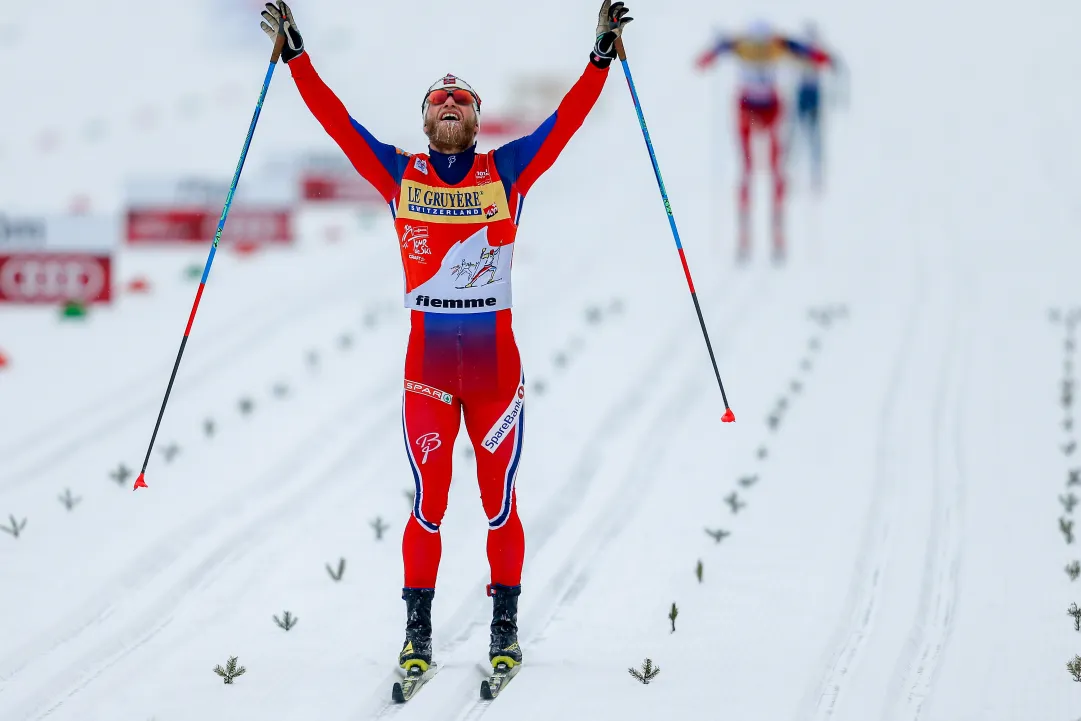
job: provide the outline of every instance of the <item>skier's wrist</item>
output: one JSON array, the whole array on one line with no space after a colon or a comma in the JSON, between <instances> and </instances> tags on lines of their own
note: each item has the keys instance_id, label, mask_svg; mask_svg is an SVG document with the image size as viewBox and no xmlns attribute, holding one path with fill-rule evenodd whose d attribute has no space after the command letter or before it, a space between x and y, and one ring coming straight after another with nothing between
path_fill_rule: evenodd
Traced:
<instances>
[{"instance_id":1,"label":"skier's wrist","mask_svg":"<svg viewBox=\"0 0 1081 721\"><path fill-rule=\"evenodd\" d=\"M590 54L590 62L596 67L600 69L606 69L610 66L612 61L616 56L615 48L616 32L609 31L598 36L594 46Z\"/></svg>"}]
</instances>

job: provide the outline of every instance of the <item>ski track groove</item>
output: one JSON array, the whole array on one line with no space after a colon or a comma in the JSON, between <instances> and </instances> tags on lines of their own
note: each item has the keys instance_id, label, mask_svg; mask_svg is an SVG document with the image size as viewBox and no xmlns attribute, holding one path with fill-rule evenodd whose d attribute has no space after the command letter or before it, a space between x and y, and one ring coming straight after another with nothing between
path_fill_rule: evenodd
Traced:
<instances>
[{"instance_id":1,"label":"ski track groove","mask_svg":"<svg viewBox=\"0 0 1081 721\"><path fill-rule=\"evenodd\" d=\"M679 399L662 405L647 426L634 471L624 476L612 491L610 501L599 507L579 542L571 545L567 558L553 575L538 587L545 589L532 615L544 619L527 637L527 643L541 639L563 604L571 602L586 585L591 567L611 540L616 537L642 496L636 490L649 482L653 465L663 457L665 424L675 420L699 388L693 375L672 398ZM531 524L527 560L544 548L570 515L578 511L584 488L591 484L601 466L604 445L610 442L646 400L645 394L620 394L579 457L563 488L554 494L539 523ZM727 331L714 346L719 358L728 347L734 331L764 305L762 300L773 276L757 274L732 294L740 296L739 302L733 303L719 327ZM438 650L447 655L470 639L477 629L486 627L491 615L487 606L467 598L447 625L460 628L450 642ZM478 689L481 678L467 671L453 694L462 698L456 714L447 703L440 716L461 721L477 719L485 713L492 702L479 699ZM663 372L668 377L680 376L671 360L676 343L659 344L663 350L655 354L649 367L631 386L654 390L657 384L648 382ZM397 705L389 701L389 688L397 674L395 669L376 690L376 718L391 717L401 712L409 704ZM354 719L372 718L362 710L349 715ZM694 354L684 364L695 365L703 361ZM675 328L672 337L688 332L688 328ZM708 307L722 307L728 299L722 298ZM581 553L581 548L593 548L589 555ZM611 513L612 506L620 507L621 513Z\"/></svg>"},{"instance_id":2,"label":"ski track groove","mask_svg":"<svg viewBox=\"0 0 1081 721\"><path fill-rule=\"evenodd\" d=\"M188 591L213 571L244 556L268 527L320 496L309 492L312 486L354 475L342 473L345 468L361 467L371 458L362 452L379 431L392 436L393 418L399 413L396 408L374 416L364 414L366 409L397 392L396 384L388 383L356 393L325 423L299 443L289 458L221 505L208 517L197 518L155 545L109 583L92 604L90 613L78 613L61 625L63 630L51 632L46 640L32 641L0 664L0 679L10 682L19 671L38 658L72 641L111 615L120 601L117 594L132 595L165 574L197 539L235 518L242 507L251 503L250 487L259 487L262 495L285 487L320 451L330 449L333 460L323 471L275 501L204 554L204 559L161 595L164 600L153 604L134 621L126 624L119 639L116 634L95 643L95 647L50 676L48 683L21 703L15 714L28 717L48 707L35 718L44 718L101 673L168 625L168 616L184 602ZM88 677L84 668L99 664ZM56 700L57 689L63 689L63 696ZM354 465L359 455L360 467Z\"/></svg>"},{"instance_id":3,"label":"ski track groove","mask_svg":"<svg viewBox=\"0 0 1081 721\"><path fill-rule=\"evenodd\" d=\"M141 415L159 406L167 377L162 374L163 368L157 368L78 409L65 413L64 418L33 434L0 450L0 456L13 463L12 457L25 457L21 468L0 479L0 492L17 488L39 477L54 464L62 461L81 448L135 422L143 422ZM309 316L322 310L333 302L348 301L351 295L336 282L326 282L300 302L294 296L268 310L264 300L243 311L199 346L199 353L176 379L186 391L196 389L217 376L208 370L219 368L225 359L231 362L250 354L294 324L302 324ZM115 410L117 395L141 397ZM266 316L266 321L251 329L252 316ZM389 301L380 301L377 305L383 311ZM351 274L342 274L341 281L349 278ZM43 450L33 454L34 449L43 446Z\"/></svg>"},{"instance_id":4,"label":"ski track groove","mask_svg":"<svg viewBox=\"0 0 1081 721\"><path fill-rule=\"evenodd\" d=\"M896 433L895 425L903 427L904 418L895 418L898 398L909 356L917 350L913 342L928 295L922 291L925 269L917 247L913 281L905 286L915 290L915 301L907 304L909 312L888 383L885 400L880 410L874 481L871 503L850 588L847 609L835 630L822 664L826 669L821 678L805 695L798 708L797 719L828 719L832 717L846 679L872 629L890 549L892 525L895 520L891 503L897 484L898 471L895 466L892 436Z\"/></svg>"},{"instance_id":5,"label":"ski track groove","mask_svg":"<svg viewBox=\"0 0 1081 721\"><path fill-rule=\"evenodd\" d=\"M933 445L933 527L929 537L917 615L892 676L897 682L880 717L919 721L932 690L940 658L952 633L962 552L962 511L965 481L960 438L964 392L962 386L968 354L968 325L958 323L960 300L954 299L950 328L947 332L950 346L944 360L935 399ZM949 459L942 446L948 432L951 438ZM944 426L952 419L952 427L949 432ZM952 470L946 467L952 458ZM960 338L957 333L959 325L962 329Z\"/></svg>"}]
</instances>

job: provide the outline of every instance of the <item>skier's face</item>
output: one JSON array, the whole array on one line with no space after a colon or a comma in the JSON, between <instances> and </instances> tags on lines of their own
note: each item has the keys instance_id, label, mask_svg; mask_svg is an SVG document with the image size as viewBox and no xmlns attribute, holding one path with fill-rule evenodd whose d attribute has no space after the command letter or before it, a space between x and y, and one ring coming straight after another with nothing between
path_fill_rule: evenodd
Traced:
<instances>
[{"instance_id":1,"label":"skier's face","mask_svg":"<svg viewBox=\"0 0 1081 721\"><path fill-rule=\"evenodd\" d=\"M433 148L443 153L456 153L464 150L473 144L477 133L478 118L471 102L461 103L456 101L453 94L449 94L441 104L430 103L424 118L424 132L428 137Z\"/></svg>"}]
</instances>

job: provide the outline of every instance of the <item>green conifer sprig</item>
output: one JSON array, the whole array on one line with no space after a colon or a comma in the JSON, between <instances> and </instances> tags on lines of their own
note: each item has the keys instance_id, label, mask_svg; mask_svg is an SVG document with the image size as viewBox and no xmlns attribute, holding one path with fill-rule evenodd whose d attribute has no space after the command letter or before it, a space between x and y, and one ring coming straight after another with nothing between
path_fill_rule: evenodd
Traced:
<instances>
[{"instance_id":1,"label":"green conifer sprig","mask_svg":"<svg viewBox=\"0 0 1081 721\"><path fill-rule=\"evenodd\" d=\"M10 534L15 538L18 538L23 529L26 527L27 521L25 517L21 523L16 519L14 515L9 515L10 527L6 526L0 526L0 529Z\"/></svg>"},{"instance_id":2,"label":"green conifer sprig","mask_svg":"<svg viewBox=\"0 0 1081 721\"><path fill-rule=\"evenodd\" d=\"M246 668L237 664L237 657L234 656L229 658L225 667L218 665L213 669L215 673L222 677L225 684L232 684L234 679L242 675L246 672Z\"/></svg>"},{"instance_id":3,"label":"green conifer sprig","mask_svg":"<svg viewBox=\"0 0 1081 721\"><path fill-rule=\"evenodd\" d=\"M641 671L632 667L628 668L629 673L637 680L644 684L650 683L660 672L660 668L653 666L651 659L645 658Z\"/></svg>"},{"instance_id":4,"label":"green conifer sprig","mask_svg":"<svg viewBox=\"0 0 1081 721\"><path fill-rule=\"evenodd\" d=\"M298 623L298 618L294 616L287 610L285 610L281 619L277 615L273 615L273 619L278 626L287 632Z\"/></svg>"},{"instance_id":5,"label":"green conifer sprig","mask_svg":"<svg viewBox=\"0 0 1081 721\"><path fill-rule=\"evenodd\" d=\"M1067 669L1071 674L1076 682L1081 682L1081 656L1075 656L1074 658L1066 664Z\"/></svg>"},{"instance_id":6,"label":"green conifer sprig","mask_svg":"<svg viewBox=\"0 0 1081 721\"><path fill-rule=\"evenodd\" d=\"M337 582L340 581L344 572L346 562L344 558L340 558L338 566L337 572L328 564L326 564L326 569L333 580Z\"/></svg>"}]
</instances>

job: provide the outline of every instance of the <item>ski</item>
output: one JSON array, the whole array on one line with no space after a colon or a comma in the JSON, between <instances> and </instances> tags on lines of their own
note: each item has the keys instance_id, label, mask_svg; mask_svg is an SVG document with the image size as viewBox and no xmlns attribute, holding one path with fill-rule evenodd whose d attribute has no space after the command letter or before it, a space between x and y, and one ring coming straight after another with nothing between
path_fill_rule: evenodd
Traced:
<instances>
[{"instance_id":1,"label":"ski","mask_svg":"<svg viewBox=\"0 0 1081 721\"><path fill-rule=\"evenodd\" d=\"M412 667L401 681L394 682L392 689L392 698L395 703L404 703L411 699L439 670L438 664L432 663L427 670L422 672L417 666Z\"/></svg>"},{"instance_id":2,"label":"ski","mask_svg":"<svg viewBox=\"0 0 1081 721\"><path fill-rule=\"evenodd\" d=\"M494 699L519 671L522 665L509 666L505 663L499 663L488 677L481 682L480 695L483 700L490 700Z\"/></svg>"}]
</instances>

